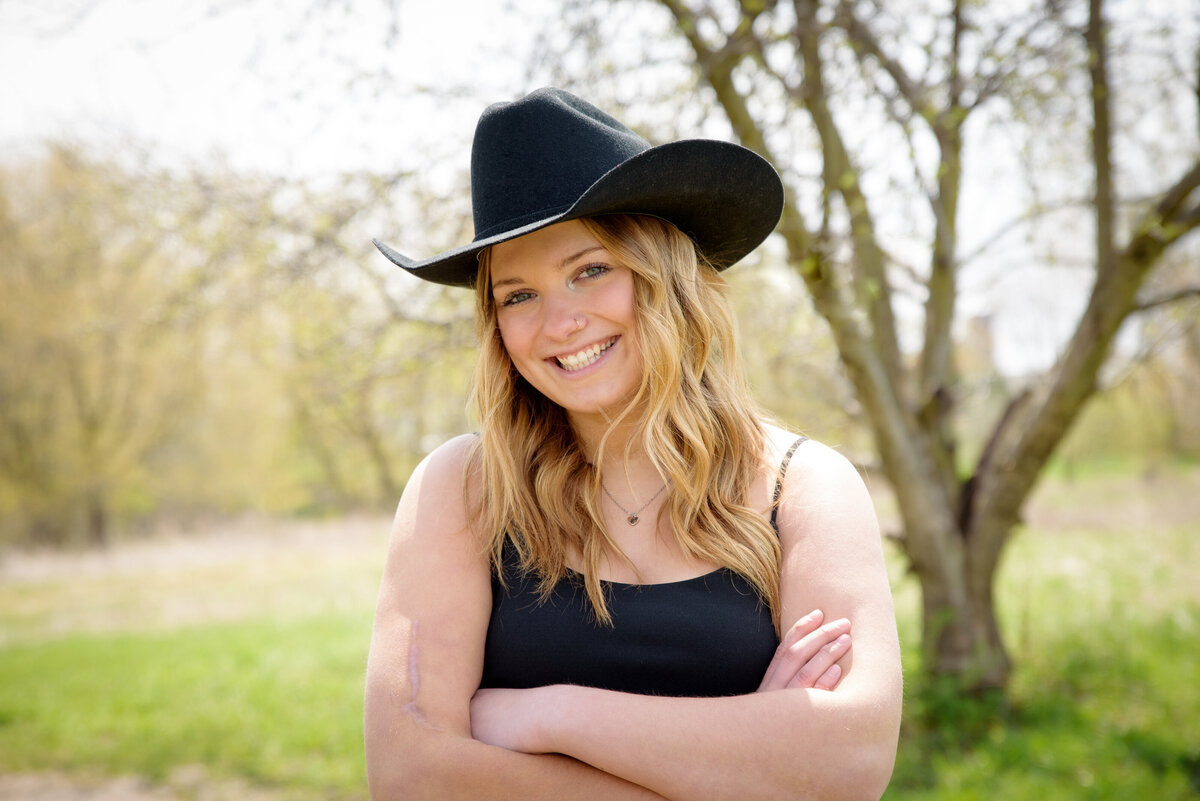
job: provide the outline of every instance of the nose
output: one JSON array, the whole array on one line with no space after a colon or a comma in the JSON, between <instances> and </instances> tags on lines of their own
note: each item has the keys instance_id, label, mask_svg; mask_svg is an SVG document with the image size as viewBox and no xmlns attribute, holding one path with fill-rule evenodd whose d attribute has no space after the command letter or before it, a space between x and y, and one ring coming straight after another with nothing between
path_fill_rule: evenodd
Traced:
<instances>
[{"instance_id":1,"label":"nose","mask_svg":"<svg viewBox=\"0 0 1200 801\"><path fill-rule=\"evenodd\" d=\"M549 300L544 307L543 327L547 337L564 342L586 326L586 316L575 304L565 300Z\"/></svg>"}]
</instances>

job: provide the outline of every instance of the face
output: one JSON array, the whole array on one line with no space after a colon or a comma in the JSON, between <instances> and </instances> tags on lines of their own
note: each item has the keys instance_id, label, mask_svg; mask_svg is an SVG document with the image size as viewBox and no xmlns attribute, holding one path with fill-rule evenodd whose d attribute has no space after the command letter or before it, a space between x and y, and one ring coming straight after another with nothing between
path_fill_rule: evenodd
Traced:
<instances>
[{"instance_id":1,"label":"face","mask_svg":"<svg viewBox=\"0 0 1200 801\"><path fill-rule=\"evenodd\" d=\"M501 336L508 354L520 374L546 397L563 407L574 423L599 422L621 410L636 391L642 378L643 360L636 342L633 272L617 262L581 222L570 220L494 246L490 256L492 292Z\"/></svg>"}]
</instances>

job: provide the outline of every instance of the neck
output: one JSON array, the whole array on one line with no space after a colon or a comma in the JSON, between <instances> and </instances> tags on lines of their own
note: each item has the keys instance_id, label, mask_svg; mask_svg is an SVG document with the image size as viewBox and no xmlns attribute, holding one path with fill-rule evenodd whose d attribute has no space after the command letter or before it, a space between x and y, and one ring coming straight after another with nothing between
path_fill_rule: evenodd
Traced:
<instances>
[{"instance_id":1,"label":"neck","mask_svg":"<svg viewBox=\"0 0 1200 801\"><path fill-rule=\"evenodd\" d=\"M638 423L633 414L617 422L602 413L595 414L569 414L569 422L588 460L602 469L637 458L642 454L640 444L634 441L634 433ZM602 442L603 444L602 464L597 462Z\"/></svg>"},{"instance_id":2,"label":"neck","mask_svg":"<svg viewBox=\"0 0 1200 801\"><path fill-rule=\"evenodd\" d=\"M637 506L645 502L663 489L663 479L634 435L637 424L636 419L614 423L610 420L603 420L598 424L594 421L572 416L572 425L588 459L598 468L605 490L627 516ZM600 445L603 440L603 453L599 453Z\"/></svg>"}]
</instances>

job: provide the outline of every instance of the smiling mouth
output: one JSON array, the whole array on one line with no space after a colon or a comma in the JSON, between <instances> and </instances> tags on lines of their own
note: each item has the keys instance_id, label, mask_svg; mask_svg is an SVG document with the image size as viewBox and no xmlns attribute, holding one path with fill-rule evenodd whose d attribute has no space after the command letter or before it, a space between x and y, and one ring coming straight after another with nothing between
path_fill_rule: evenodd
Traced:
<instances>
[{"instance_id":1,"label":"smiling mouth","mask_svg":"<svg viewBox=\"0 0 1200 801\"><path fill-rule=\"evenodd\" d=\"M565 356L554 357L554 359L561 368L569 372L581 370L598 360L604 353L616 343L619 337L615 336L604 342L595 344L576 353Z\"/></svg>"}]
</instances>

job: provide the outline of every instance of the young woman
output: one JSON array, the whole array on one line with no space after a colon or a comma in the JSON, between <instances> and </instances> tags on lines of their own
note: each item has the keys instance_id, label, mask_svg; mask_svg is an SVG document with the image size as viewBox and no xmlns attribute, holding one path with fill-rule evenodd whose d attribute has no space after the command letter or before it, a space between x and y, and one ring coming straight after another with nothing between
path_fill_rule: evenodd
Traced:
<instances>
[{"instance_id":1,"label":"young woman","mask_svg":"<svg viewBox=\"0 0 1200 801\"><path fill-rule=\"evenodd\" d=\"M400 501L381 590L367 674L365 729L369 788L373 799L878 799L890 779L900 723L901 675L894 616L873 508L857 471L835 451L769 424L750 400L740 374L731 315L720 274L769 235L782 209L782 187L772 167L750 151L728 143L696 139L653 147L609 116L566 92L550 89L488 108L478 123L471 155L475 242L420 263L377 243L389 259L428 281L475 287L480 350L474 392L480 430L440 446L415 470Z\"/></svg>"}]
</instances>

